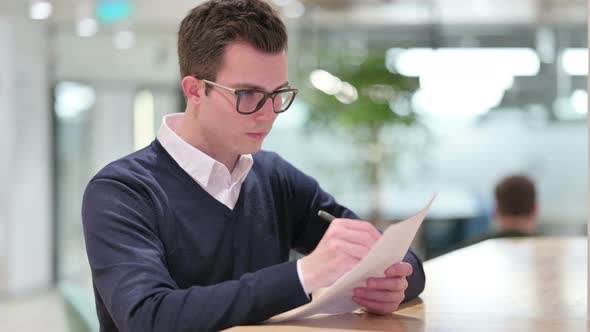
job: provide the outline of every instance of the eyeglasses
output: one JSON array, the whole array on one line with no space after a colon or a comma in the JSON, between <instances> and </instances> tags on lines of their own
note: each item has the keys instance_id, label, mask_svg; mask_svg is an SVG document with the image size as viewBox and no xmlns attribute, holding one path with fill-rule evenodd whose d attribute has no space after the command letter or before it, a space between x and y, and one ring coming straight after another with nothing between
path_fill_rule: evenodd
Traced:
<instances>
[{"instance_id":1,"label":"eyeglasses","mask_svg":"<svg viewBox=\"0 0 590 332\"><path fill-rule=\"evenodd\" d=\"M202 79L205 83L225 90L233 93L237 96L236 109L239 114L251 114L256 112L261 109L266 102L268 98L272 98L273 109L274 113L281 113L286 111L291 105L299 90L290 86L278 89L272 92L267 92L256 89L233 89L208 80Z\"/></svg>"}]
</instances>

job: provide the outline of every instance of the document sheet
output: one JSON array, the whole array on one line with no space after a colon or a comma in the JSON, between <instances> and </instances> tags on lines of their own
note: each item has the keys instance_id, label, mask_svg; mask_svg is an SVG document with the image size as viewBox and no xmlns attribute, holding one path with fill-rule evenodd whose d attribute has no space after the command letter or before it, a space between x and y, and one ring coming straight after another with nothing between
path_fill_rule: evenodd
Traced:
<instances>
[{"instance_id":1,"label":"document sheet","mask_svg":"<svg viewBox=\"0 0 590 332\"><path fill-rule=\"evenodd\" d=\"M351 312L361 307L352 300L355 287L366 287L366 279L372 277L384 277L384 271L394 263L402 261L410 245L436 196L434 194L428 204L417 214L400 222L393 224L386 229L379 240L362 260L351 270L336 281L329 287L322 290L318 296L314 296L312 302L305 305L273 317L266 323L276 323L291 320L301 319L318 314L335 314Z\"/></svg>"}]
</instances>

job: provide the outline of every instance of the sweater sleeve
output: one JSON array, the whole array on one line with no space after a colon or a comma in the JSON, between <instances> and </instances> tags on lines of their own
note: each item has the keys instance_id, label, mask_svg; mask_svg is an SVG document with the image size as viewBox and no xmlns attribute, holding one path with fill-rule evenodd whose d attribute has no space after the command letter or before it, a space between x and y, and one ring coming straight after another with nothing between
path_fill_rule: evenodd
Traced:
<instances>
[{"instance_id":1,"label":"sweater sleeve","mask_svg":"<svg viewBox=\"0 0 590 332\"><path fill-rule=\"evenodd\" d=\"M180 289L171 276L167 268L165 249L157 234L158 203L121 182L109 179L94 179L89 184L83 198L82 214L86 247L95 287L113 321L120 331L199 331L218 330L236 325L260 322L274 315L309 302L297 277L296 262L287 262L242 275L238 280L231 280L208 286L194 286L187 289Z\"/></svg>"},{"instance_id":2,"label":"sweater sleeve","mask_svg":"<svg viewBox=\"0 0 590 332\"><path fill-rule=\"evenodd\" d=\"M289 211L299 211L291 214L296 218L292 221L295 226L293 244L293 248L302 253L307 254L311 252L317 245L323 236L329 225L329 224L317 215L319 210L323 210L339 218L360 219L354 212L343 206L338 203L333 196L323 190L319 185L316 180L302 172L287 162L283 160L285 172L284 187L287 188L287 201L295 202L296 206ZM410 248L404 257L403 261L412 265L413 269L412 275L407 278L408 282L408 287L405 293L405 302L417 297L423 290L425 286L425 275L421 260L415 252Z\"/></svg>"}]
</instances>

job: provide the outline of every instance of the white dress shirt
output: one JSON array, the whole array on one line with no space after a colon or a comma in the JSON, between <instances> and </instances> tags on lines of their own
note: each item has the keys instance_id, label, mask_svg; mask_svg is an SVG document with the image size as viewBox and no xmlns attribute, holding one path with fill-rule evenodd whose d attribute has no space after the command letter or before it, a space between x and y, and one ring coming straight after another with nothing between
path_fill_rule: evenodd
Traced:
<instances>
[{"instance_id":1,"label":"white dress shirt","mask_svg":"<svg viewBox=\"0 0 590 332\"><path fill-rule=\"evenodd\" d=\"M182 169L187 173L209 194L232 210L237 202L242 184L251 168L253 163L252 155L241 155L233 170L230 172L225 165L209 156L203 152L181 139L175 132L184 116L184 113L165 115L157 136L158 140L164 148Z\"/></svg>"},{"instance_id":2,"label":"white dress shirt","mask_svg":"<svg viewBox=\"0 0 590 332\"><path fill-rule=\"evenodd\" d=\"M182 169L187 173L208 193L220 202L232 210L235 206L240 194L241 187L247 176L253 164L253 158L251 154L241 155L234 169L230 172L225 165L209 156L180 138L175 131L185 115L184 113L176 113L164 116L157 135L157 139L163 147ZM300 259L297 262L297 271L299 279L306 294L308 293L303 282L303 277L300 265Z\"/></svg>"}]
</instances>

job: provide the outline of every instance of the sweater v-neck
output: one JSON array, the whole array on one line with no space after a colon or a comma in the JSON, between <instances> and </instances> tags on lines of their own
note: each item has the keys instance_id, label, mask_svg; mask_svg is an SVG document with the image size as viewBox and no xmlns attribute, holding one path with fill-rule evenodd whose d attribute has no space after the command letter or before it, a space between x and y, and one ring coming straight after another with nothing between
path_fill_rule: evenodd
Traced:
<instances>
[{"instance_id":1,"label":"sweater v-neck","mask_svg":"<svg viewBox=\"0 0 590 332\"><path fill-rule=\"evenodd\" d=\"M241 214L244 207L245 191L246 193L251 185L252 172L254 172L254 168L252 168L241 185L239 196L233 209L230 208L218 200L209 193L186 172L169 154L157 139L153 141L152 146L160 152L158 155L162 155L166 157L166 162L170 164L172 168L170 173L174 176L188 189L196 193L198 197L204 200L206 204L214 206L216 210L222 211L225 216L234 219Z\"/></svg>"}]
</instances>

